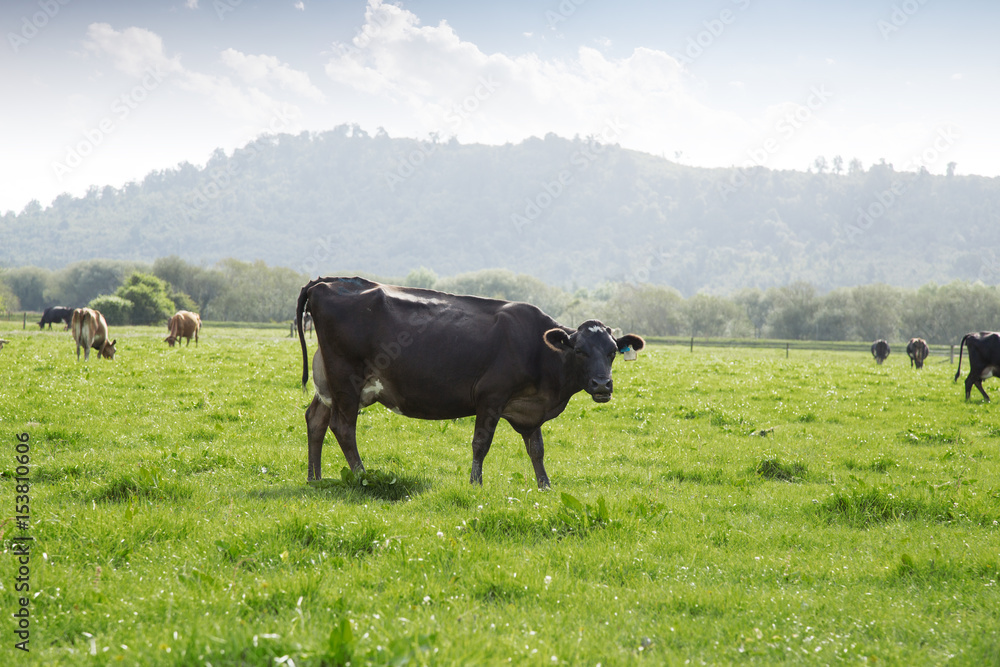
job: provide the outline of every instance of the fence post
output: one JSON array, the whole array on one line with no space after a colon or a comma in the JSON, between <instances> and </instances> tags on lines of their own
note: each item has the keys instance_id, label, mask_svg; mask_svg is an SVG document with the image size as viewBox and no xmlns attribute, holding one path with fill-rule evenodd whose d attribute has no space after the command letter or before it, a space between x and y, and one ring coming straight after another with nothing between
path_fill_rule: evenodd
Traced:
<instances>
[{"instance_id":1,"label":"fence post","mask_svg":"<svg viewBox=\"0 0 1000 667\"><path fill-rule=\"evenodd\" d=\"M789 358L789 353L790 343L787 343L786 341L786 359Z\"/></svg>"},{"instance_id":2,"label":"fence post","mask_svg":"<svg viewBox=\"0 0 1000 667\"><path fill-rule=\"evenodd\" d=\"M954 364L954 344L950 344L950 358L949 360L950 364Z\"/></svg>"},{"instance_id":3,"label":"fence post","mask_svg":"<svg viewBox=\"0 0 1000 667\"><path fill-rule=\"evenodd\" d=\"M23 315L23 321L22 328L23 330L26 329L26 312L24 312Z\"/></svg>"},{"instance_id":4,"label":"fence post","mask_svg":"<svg viewBox=\"0 0 1000 667\"><path fill-rule=\"evenodd\" d=\"M694 336L692 336L690 342L690 352L693 353Z\"/></svg>"}]
</instances>

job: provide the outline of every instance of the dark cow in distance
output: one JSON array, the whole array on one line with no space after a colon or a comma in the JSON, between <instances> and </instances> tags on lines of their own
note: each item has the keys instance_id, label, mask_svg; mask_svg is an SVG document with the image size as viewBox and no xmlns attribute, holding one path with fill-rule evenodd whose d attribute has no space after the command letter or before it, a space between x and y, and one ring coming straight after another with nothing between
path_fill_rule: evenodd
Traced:
<instances>
[{"instance_id":1,"label":"dark cow in distance","mask_svg":"<svg viewBox=\"0 0 1000 667\"><path fill-rule=\"evenodd\" d=\"M925 340L921 338L911 338L907 344L906 351L911 361L911 367L922 368L925 360L929 355L929 348Z\"/></svg>"},{"instance_id":2,"label":"dark cow in distance","mask_svg":"<svg viewBox=\"0 0 1000 667\"><path fill-rule=\"evenodd\" d=\"M64 330L70 328L74 309L66 307L55 306L44 309L41 319L38 323L40 329L45 329L46 323L51 331L52 323L65 322Z\"/></svg>"},{"instance_id":3,"label":"dark cow in distance","mask_svg":"<svg viewBox=\"0 0 1000 667\"><path fill-rule=\"evenodd\" d=\"M306 413L308 437L308 480L320 479L322 448L327 427L333 432L352 471L365 470L357 449L356 424L359 410L377 402L402 415L423 419L452 419L475 415L470 482L482 484L482 467L501 417L523 438L540 489L548 486L541 425L561 414L573 394L585 390L598 404L611 400L613 387L611 375L612 362L619 351L643 349L643 338L629 333L616 339L609 328L593 319L574 329L562 326L533 305L471 296L458 296L431 290L384 285L359 278L330 277L313 280L302 288L297 304L298 331L303 357L303 387L308 380L309 364L302 322L306 309L313 315L318 347L312 362L315 395Z\"/></svg>"},{"instance_id":4,"label":"dark cow in distance","mask_svg":"<svg viewBox=\"0 0 1000 667\"><path fill-rule=\"evenodd\" d=\"M83 347L85 361L89 360L90 349L96 349L101 357L114 360L116 340L108 341L108 327L105 319L99 311L87 307L74 310L72 317L72 333L76 346L76 355L79 362L80 351Z\"/></svg>"},{"instance_id":5,"label":"dark cow in distance","mask_svg":"<svg viewBox=\"0 0 1000 667\"><path fill-rule=\"evenodd\" d=\"M883 339L878 339L871 345L871 352L877 363L877 364L881 365L890 353L890 348L887 342Z\"/></svg>"},{"instance_id":6,"label":"dark cow in distance","mask_svg":"<svg viewBox=\"0 0 1000 667\"><path fill-rule=\"evenodd\" d=\"M1000 376L1000 332L983 332L965 334L960 343L960 355L958 368L954 379L956 382L961 372L963 348L968 350L970 371L965 381L965 390L966 400L970 400L971 390L974 385L980 392L987 403L991 400L983 388L982 381L990 377Z\"/></svg>"},{"instance_id":7,"label":"dark cow in distance","mask_svg":"<svg viewBox=\"0 0 1000 667\"><path fill-rule=\"evenodd\" d=\"M186 344L189 345L193 336L197 346L198 340L198 333L201 327L201 323L200 316L196 313L184 310L180 310L168 320L168 336L163 340L173 347L179 338L187 338Z\"/></svg>"}]
</instances>

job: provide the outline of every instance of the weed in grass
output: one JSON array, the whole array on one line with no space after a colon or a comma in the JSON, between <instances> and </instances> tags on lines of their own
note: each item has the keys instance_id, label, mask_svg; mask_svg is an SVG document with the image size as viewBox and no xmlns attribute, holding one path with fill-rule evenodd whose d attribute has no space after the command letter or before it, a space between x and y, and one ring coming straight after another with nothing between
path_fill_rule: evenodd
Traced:
<instances>
[{"instance_id":1,"label":"weed in grass","mask_svg":"<svg viewBox=\"0 0 1000 667\"><path fill-rule=\"evenodd\" d=\"M882 523L904 520L928 520L937 522L948 521L955 518L953 503L947 499L939 497L913 497L914 486L906 488L898 486L888 488L878 485L869 485L857 478L853 478L854 484L849 492L840 492L833 494L819 505L821 512L830 520L841 519L853 526L865 528Z\"/></svg>"},{"instance_id":2,"label":"weed in grass","mask_svg":"<svg viewBox=\"0 0 1000 667\"><path fill-rule=\"evenodd\" d=\"M603 496L598 497L596 505L591 505L580 501L568 493L562 492L560 496L562 505L556 513L553 522L555 529L562 533L585 535L597 528L606 528L613 523Z\"/></svg>"},{"instance_id":3,"label":"weed in grass","mask_svg":"<svg viewBox=\"0 0 1000 667\"><path fill-rule=\"evenodd\" d=\"M754 469L754 473L758 476L762 478L781 481L794 482L801 481L805 475L807 470L807 466L801 462L789 463L783 463L776 458L767 458L758 463Z\"/></svg>"}]
</instances>

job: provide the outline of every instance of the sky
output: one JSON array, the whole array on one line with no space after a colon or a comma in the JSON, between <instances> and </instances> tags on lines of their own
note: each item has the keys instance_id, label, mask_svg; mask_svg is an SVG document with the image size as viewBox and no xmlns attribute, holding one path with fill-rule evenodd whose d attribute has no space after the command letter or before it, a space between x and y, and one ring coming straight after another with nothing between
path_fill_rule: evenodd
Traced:
<instances>
[{"instance_id":1,"label":"sky","mask_svg":"<svg viewBox=\"0 0 1000 667\"><path fill-rule=\"evenodd\" d=\"M215 150L230 152L263 134L321 132L346 123L394 137L456 139L462 143L513 144L532 136L591 137L693 166L814 170L817 157L860 160L864 168L884 160L899 170L944 173L951 162L956 174L1000 175L1000 39L1000 3L990 0L845 0L836 3L799 0L716 0L709 2L625 0L516 0L485 3L449 0L162 0L6 0L0 4L0 212L20 212L32 199L47 207L61 193L82 197L91 187L118 186L185 162L202 167Z\"/></svg>"}]
</instances>

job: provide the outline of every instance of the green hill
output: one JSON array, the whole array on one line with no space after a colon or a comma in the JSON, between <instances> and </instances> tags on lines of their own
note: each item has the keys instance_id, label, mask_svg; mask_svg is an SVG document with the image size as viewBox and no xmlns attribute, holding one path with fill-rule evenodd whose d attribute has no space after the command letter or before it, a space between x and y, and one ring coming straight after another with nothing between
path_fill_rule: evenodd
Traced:
<instances>
[{"instance_id":1,"label":"green hill","mask_svg":"<svg viewBox=\"0 0 1000 667\"><path fill-rule=\"evenodd\" d=\"M878 282L904 287L962 279L995 283L1000 266L993 249L1000 246L1000 178L900 173L885 163L843 174L744 169L701 169L614 146L552 136L500 146L426 142L369 134L344 125L325 133L263 137L228 156L219 150L202 169L186 163L117 189L95 187L82 198L61 195L46 209L33 202L21 212L0 216L0 266L33 265L52 269L93 257L147 262L172 254L194 263L210 264L224 258L263 261L313 275L337 272L402 275L421 265L443 276L496 266L527 274L567 289L610 281L666 283L689 295L704 289L726 293L744 287L766 287L806 281L821 289Z\"/></svg>"}]
</instances>

